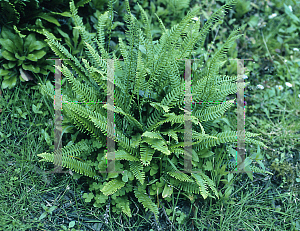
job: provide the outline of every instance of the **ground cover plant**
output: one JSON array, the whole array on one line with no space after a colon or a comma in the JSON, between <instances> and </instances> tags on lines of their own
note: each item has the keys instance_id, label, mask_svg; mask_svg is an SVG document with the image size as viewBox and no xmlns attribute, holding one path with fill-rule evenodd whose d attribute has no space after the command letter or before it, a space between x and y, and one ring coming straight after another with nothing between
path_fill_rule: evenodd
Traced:
<instances>
[{"instance_id":1,"label":"ground cover plant","mask_svg":"<svg viewBox=\"0 0 300 231\"><path fill-rule=\"evenodd\" d=\"M261 134L256 138L261 140L268 148L247 145L247 155L255 155L262 156L264 165L274 175L253 174L254 181L249 180L246 175L238 175L232 179L230 187L222 189L222 181L218 180L220 173L211 170L209 175L224 195L222 199L194 197L194 204L189 203L181 192L170 196L171 202L159 204L160 217L155 221L152 211L142 212L142 208L137 203L130 219L125 216L115 216L110 202L105 208L98 208L88 205L82 195L90 193L88 178L80 177L76 173L72 175L55 175L51 182L39 169L51 169L52 164L38 163L37 153L53 151L53 99L46 98L30 83L16 87L16 92L3 88L0 97L1 137L0 141L1 161L1 212L1 228L7 230L160 230L300 230L299 211L299 108L299 85L298 80L299 56L298 50L299 39L296 35L299 29L297 19L299 10L293 1L285 1L286 6L280 1L254 1L248 4L238 3L224 20L224 24L213 28L205 41L203 52L197 54L198 58L204 56L206 61L219 45L220 41L224 41L235 25L244 23L248 24L243 36L238 39L228 53L230 57L256 57L255 63L250 62L246 65L248 69L244 78L251 83L246 88L246 126ZM71 132L64 135L63 146L70 145L84 139L93 139L88 135L82 134L66 120L64 114L65 130ZM234 130L236 121L234 107L230 107L225 114L229 121L221 119L213 126L220 130ZM222 152L231 153L234 146L227 144L214 149L215 157L209 159L214 169L218 169L218 165L227 162L222 160ZM201 22L225 2L199 2L205 14L198 16ZM236 73L234 64L225 65L229 75ZM135 2L131 1L131 8L134 13ZM62 89L68 91L69 85L64 85ZM77 57L81 59L83 52L79 52ZM72 32L68 36L72 44ZM38 80L41 84L45 84L45 80ZM92 30L93 26L85 25ZM112 41L118 41L112 36ZM48 79L53 79L50 73ZM278 27L277 22L282 22Z\"/></svg>"}]
</instances>

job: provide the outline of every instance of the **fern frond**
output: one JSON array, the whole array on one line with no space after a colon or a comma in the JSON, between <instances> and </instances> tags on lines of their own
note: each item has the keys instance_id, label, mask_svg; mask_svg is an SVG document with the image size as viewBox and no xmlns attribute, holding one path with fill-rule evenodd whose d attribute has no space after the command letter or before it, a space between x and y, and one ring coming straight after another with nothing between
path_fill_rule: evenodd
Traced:
<instances>
[{"instance_id":1,"label":"fern frond","mask_svg":"<svg viewBox=\"0 0 300 231\"><path fill-rule=\"evenodd\" d=\"M152 148L160 152L161 152L166 155L170 155L171 154L166 144L163 140L159 139L156 139L144 137L142 141L143 142L144 142L148 143L151 147Z\"/></svg>"},{"instance_id":2,"label":"fern frond","mask_svg":"<svg viewBox=\"0 0 300 231\"><path fill-rule=\"evenodd\" d=\"M104 59L108 59L109 57L108 53L105 49L105 39L104 30L106 23L106 22L108 19L108 11L104 12L106 13L100 15L98 19L97 34L98 35L96 40L98 47L98 48L102 54L102 55ZM103 66L104 62L102 60L101 66Z\"/></svg>"},{"instance_id":3,"label":"fern frond","mask_svg":"<svg viewBox=\"0 0 300 231\"><path fill-rule=\"evenodd\" d=\"M93 122L95 127L100 128L102 132L105 136L109 136L110 138L115 140L116 142L120 143L120 146L124 147L129 153L133 153L134 154L137 152L135 145L133 145L131 140L125 136L122 132L118 131L117 129L115 130L116 136L114 136L114 130L111 128L115 127L114 126L112 122L110 126L106 126L108 125L107 120L104 116L98 115L98 118L94 116L89 116L91 121ZM108 128L108 127L112 129L106 129Z\"/></svg>"},{"instance_id":4,"label":"fern frond","mask_svg":"<svg viewBox=\"0 0 300 231\"><path fill-rule=\"evenodd\" d=\"M144 144L141 144L140 147L140 154L141 158L140 159L143 165L147 166L151 163L152 157L155 151L155 150L151 148Z\"/></svg>"},{"instance_id":5,"label":"fern frond","mask_svg":"<svg viewBox=\"0 0 300 231\"><path fill-rule=\"evenodd\" d=\"M154 203L152 201L148 196L146 193L146 192L144 189L142 192L135 189L134 192L135 196L138 200L139 202L143 204L143 205L147 212L148 209L154 213L156 218L157 219L158 219L158 215L159 213L157 205Z\"/></svg>"},{"instance_id":6,"label":"fern frond","mask_svg":"<svg viewBox=\"0 0 300 231\"><path fill-rule=\"evenodd\" d=\"M92 145L88 145L88 143L83 140L79 142L78 143L67 146L66 146L62 148L58 151L57 150L52 153L56 155L59 154L60 154L68 156L78 156L84 152L89 153L89 152L93 152L95 150Z\"/></svg>"},{"instance_id":7,"label":"fern frond","mask_svg":"<svg viewBox=\"0 0 300 231\"><path fill-rule=\"evenodd\" d=\"M184 173L180 172L167 172L167 174L176 179L180 181L187 182L194 182L193 180L189 178L189 176Z\"/></svg>"},{"instance_id":8,"label":"fern frond","mask_svg":"<svg viewBox=\"0 0 300 231\"><path fill-rule=\"evenodd\" d=\"M194 194L198 194L200 193L200 189L198 184L194 182L184 182L171 177L167 175L164 175L166 176L162 178L171 185L178 190L182 190L182 191Z\"/></svg>"},{"instance_id":9,"label":"fern frond","mask_svg":"<svg viewBox=\"0 0 300 231\"><path fill-rule=\"evenodd\" d=\"M249 138L246 137L245 142L245 143L254 144L265 147L266 148L268 148L268 146L266 146L263 142L259 141Z\"/></svg>"},{"instance_id":10,"label":"fern frond","mask_svg":"<svg viewBox=\"0 0 300 231\"><path fill-rule=\"evenodd\" d=\"M118 160L136 161L139 161L139 159L134 156L133 156L124 150L119 150L115 152L115 159Z\"/></svg>"},{"instance_id":11,"label":"fern frond","mask_svg":"<svg viewBox=\"0 0 300 231\"><path fill-rule=\"evenodd\" d=\"M182 59L187 58L191 56L191 52L192 52L199 38L200 20L193 25L193 26L190 31L191 31L191 33L187 33L187 35L184 39L181 45L180 52L179 60L180 59Z\"/></svg>"},{"instance_id":12,"label":"fern frond","mask_svg":"<svg viewBox=\"0 0 300 231\"><path fill-rule=\"evenodd\" d=\"M199 174L192 173L191 175L195 178L196 182L199 186L199 187L201 194L205 200L208 196L208 191L207 187L206 182L202 177L202 175L197 175Z\"/></svg>"},{"instance_id":13,"label":"fern frond","mask_svg":"<svg viewBox=\"0 0 300 231\"><path fill-rule=\"evenodd\" d=\"M127 119L129 123L133 125L133 126L137 128L141 131L143 131L143 127L134 117L129 114L128 114L125 112L119 107L115 106L113 107L107 104L105 104L104 103L103 108L108 109L109 107L109 110L114 110L115 113L118 113L124 115L126 119Z\"/></svg>"},{"instance_id":14,"label":"fern frond","mask_svg":"<svg viewBox=\"0 0 300 231\"><path fill-rule=\"evenodd\" d=\"M214 193L217 197L218 198L219 198L219 194L217 190L214 182L206 175L205 175L201 170L198 174L204 179L206 183Z\"/></svg>"},{"instance_id":15,"label":"fern frond","mask_svg":"<svg viewBox=\"0 0 300 231\"><path fill-rule=\"evenodd\" d=\"M145 172L143 171L143 167L141 163L139 162L129 162L130 168L130 170L136 178L142 185L144 184L145 176Z\"/></svg>"},{"instance_id":16,"label":"fern frond","mask_svg":"<svg viewBox=\"0 0 300 231\"><path fill-rule=\"evenodd\" d=\"M91 111L76 103L66 103L68 104L63 104L63 110L67 117L69 117L74 124L81 132L85 132L89 131L91 135L101 142L103 144L105 138L101 133L94 125L95 124L91 121L87 120L88 116L92 113ZM65 100L65 98L63 95L63 100Z\"/></svg>"},{"instance_id":17,"label":"fern frond","mask_svg":"<svg viewBox=\"0 0 300 231\"><path fill-rule=\"evenodd\" d=\"M47 37L46 41L52 50L60 59L64 59L64 62L71 66L76 72L80 76L88 76L88 74L84 67L80 64L79 60L74 56L64 47L57 41L53 39L53 35L46 30L44 29L43 28L42 33Z\"/></svg>"},{"instance_id":18,"label":"fern frond","mask_svg":"<svg viewBox=\"0 0 300 231\"><path fill-rule=\"evenodd\" d=\"M76 79L67 67L63 64L62 65L62 73L67 77L68 81L72 84L72 88L78 95L82 100L88 103L95 102L97 102L98 98L98 96L97 98L98 92L96 92L94 88L90 87L85 84L82 83Z\"/></svg>"},{"instance_id":19,"label":"fern frond","mask_svg":"<svg viewBox=\"0 0 300 231\"><path fill-rule=\"evenodd\" d=\"M127 215L128 217L132 217L131 210L129 206L129 202L126 198L125 202L124 200L120 205L123 213Z\"/></svg>"},{"instance_id":20,"label":"fern frond","mask_svg":"<svg viewBox=\"0 0 300 231\"><path fill-rule=\"evenodd\" d=\"M168 32L165 27L162 21L156 13L154 13L157 18L159 22L160 27L163 32L163 33L167 33Z\"/></svg>"},{"instance_id":21,"label":"fern frond","mask_svg":"<svg viewBox=\"0 0 300 231\"><path fill-rule=\"evenodd\" d=\"M147 42L150 43L152 43L152 38L151 29L148 17L146 13L142 7L141 7L139 3L137 3L139 7L142 14L142 18L145 25L145 33L147 38Z\"/></svg>"},{"instance_id":22,"label":"fern frond","mask_svg":"<svg viewBox=\"0 0 300 231\"><path fill-rule=\"evenodd\" d=\"M236 2L236 0L230 0L218 10L210 16L210 17L204 25L202 29L200 31L200 35L198 38L198 42L196 43L200 43L199 47L203 47L204 42L206 37L208 33L216 22L218 22L223 19L224 16L226 12L226 10L229 10L233 4L234 5Z\"/></svg>"},{"instance_id":23,"label":"fern frond","mask_svg":"<svg viewBox=\"0 0 300 231\"><path fill-rule=\"evenodd\" d=\"M274 174L268 171L262 169L258 167L251 165L250 164L250 168L254 173L258 173L267 174L274 175Z\"/></svg>"},{"instance_id":24,"label":"fern frond","mask_svg":"<svg viewBox=\"0 0 300 231\"><path fill-rule=\"evenodd\" d=\"M103 194L107 196L113 194L120 189L125 186L125 182L124 182L121 180L117 178L118 179L113 179L103 185L105 186L100 190Z\"/></svg>"},{"instance_id":25,"label":"fern frond","mask_svg":"<svg viewBox=\"0 0 300 231\"><path fill-rule=\"evenodd\" d=\"M177 115L174 113L168 113L163 116L167 117L169 118L167 118L148 128L150 131L154 129L160 125L162 125L164 123L170 122L172 127L174 123L178 123L183 124L185 123L185 115ZM191 116L191 121L196 125L200 123L196 117L195 116Z\"/></svg>"},{"instance_id":26,"label":"fern frond","mask_svg":"<svg viewBox=\"0 0 300 231\"><path fill-rule=\"evenodd\" d=\"M95 50L95 46L93 42L94 37L95 36L87 32L83 24L82 19L78 16L78 12L73 0L71 0L70 5L70 9L72 16L72 17L74 20L75 28L78 29L82 38L83 42L85 42L85 47L87 52L87 56L91 59L89 60L92 61L93 65L95 64L92 56L89 50L86 46L86 44L90 44Z\"/></svg>"},{"instance_id":27,"label":"fern frond","mask_svg":"<svg viewBox=\"0 0 300 231\"><path fill-rule=\"evenodd\" d=\"M218 104L214 106L209 106L205 109L200 111L195 111L194 109L193 113L199 120L200 122L205 121L216 119L216 118L221 116L233 105L233 101L225 101L224 103Z\"/></svg>"},{"instance_id":28,"label":"fern frond","mask_svg":"<svg viewBox=\"0 0 300 231\"><path fill-rule=\"evenodd\" d=\"M43 158L45 158L39 161L45 161L54 163L56 165L63 166L61 167L66 167L76 172L95 179L98 179L98 177L96 173L91 167L90 165L84 162L79 161L68 156L62 155L56 155L49 153L40 153L42 154L38 154L38 156Z\"/></svg>"}]
</instances>

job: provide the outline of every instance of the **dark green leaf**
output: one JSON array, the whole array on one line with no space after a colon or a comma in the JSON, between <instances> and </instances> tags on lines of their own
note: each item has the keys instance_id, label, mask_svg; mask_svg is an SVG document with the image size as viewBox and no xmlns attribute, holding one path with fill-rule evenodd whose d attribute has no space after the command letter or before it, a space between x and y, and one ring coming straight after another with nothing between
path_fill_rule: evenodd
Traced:
<instances>
[{"instance_id":1,"label":"dark green leaf","mask_svg":"<svg viewBox=\"0 0 300 231\"><path fill-rule=\"evenodd\" d=\"M39 17L45 20L58 26L61 26L59 22L58 23L57 19L51 16L50 17L50 13L43 13L39 15Z\"/></svg>"},{"instance_id":2,"label":"dark green leaf","mask_svg":"<svg viewBox=\"0 0 300 231\"><path fill-rule=\"evenodd\" d=\"M8 70L0 69L0 76L4 76L9 74L11 72Z\"/></svg>"},{"instance_id":3,"label":"dark green leaf","mask_svg":"<svg viewBox=\"0 0 300 231\"><path fill-rule=\"evenodd\" d=\"M0 43L3 49L4 49L12 53L15 53L15 47L13 43L10 39L0 39Z\"/></svg>"},{"instance_id":4,"label":"dark green leaf","mask_svg":"<svg viewBox=\"0 0 300 231\"><path fill-rule=\"evenodd\" d=\"M6 27L3 27L2 29L1 36L5 39L10 39L12 41L14 40L16 35L14 33L13 34L11 30Z\"/></svg>"},{"instance_id":5,"label":"dark green leaf","mask_svg":"<svg viewBox=\"0 0 300 231\"><path fill-rule=\"evenodd\" d=\"M13 53L11 53L5 50L5 51L2 52L3 57L8 60L12 61L16 61L17 60L14 56Z\"/></svg>"},{"instance_id":6,"label":"dark green leaf","mask_svg":"<svg viewBox=\"0 0 300 231\"><path fill-rule=\"evenodd\" d=\"M5 76L3 81L2 82L2 88L4 89L8 88L10 89L14 87L16 85L17 77L18 76L15 75L11 76Z\"/></svg>"},{"instance_id":7,"label":"dark green leaf","mask_svg":"<svg viewBox=\"0 0 300 231\"><path fill-rule=\"evenodd\" d=\"M32 51L36 50L40 50L45 47L47 46L44 42L40 41L33 41L28 47L28 53L32 53Z\"/></svg>"},{"instance_id":8,"label":"dark green leaf","mask_svg":"<svg viewBox=\"0 0 300 231\"><path fill-rule=\"evenodd\" d=\"M32 64L26 65L27 64L22 64L22 68L25 70L27 70L31 71L35 73L39 73L40 72L40 68L38 67L33 66Z\"/></svg>"},{"instance_id":9,"label":"dark green leaf","mask_svg":"<svg viewBox=\"0 0 300 231\"><path fill-rule=\"evenodd\" d=\"M8 63L8 68L10 69L16 66L17 62L14 62L12 61Z\"/></svg>"},{"instance_id":10,"label":"dark green leaf","mask_svg":"<svg viewBox=\"0 0 300 231\"><path fill-rule=\"evenodd\" d=\"M19 54L17 53L15 53L15 57L20 60L24 61L26 58L25 56L19 56Z\"/></svg>"},{"instance_id":11,"label":"dark green leaf","mask_svg":"<svg viewBox=\"0 0 300 231\"><path fill-rule=\"evenodd\" d=\"M38 50L38 51L31 52L31 54L32 54L38 59L40 59L46 55L46 51L42 50Z\"/></svg>"}]
</instances>

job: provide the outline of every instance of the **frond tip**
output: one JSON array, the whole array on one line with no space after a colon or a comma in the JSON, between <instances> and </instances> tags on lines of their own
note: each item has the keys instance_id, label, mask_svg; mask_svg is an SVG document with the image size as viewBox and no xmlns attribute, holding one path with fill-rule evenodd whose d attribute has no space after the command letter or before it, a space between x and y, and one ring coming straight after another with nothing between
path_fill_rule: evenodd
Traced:
<instances>
[{"instance_id":1,"label":"frond tip","mask_svg":"<svg viewBox=\"0 0 300 231\"><path fill-rule=\"evenodd\" d=\"M57 165L68 168L75 171L76 172L83 175L96 179L98 178L96 172L92 169L90 165L84 162L79 161L68 156L62 155L58 155L60 154L55 155L50 153L43 153L36 155L45 159L39 160L42 161L51 162Z\"/></svg>"}]
</instances>

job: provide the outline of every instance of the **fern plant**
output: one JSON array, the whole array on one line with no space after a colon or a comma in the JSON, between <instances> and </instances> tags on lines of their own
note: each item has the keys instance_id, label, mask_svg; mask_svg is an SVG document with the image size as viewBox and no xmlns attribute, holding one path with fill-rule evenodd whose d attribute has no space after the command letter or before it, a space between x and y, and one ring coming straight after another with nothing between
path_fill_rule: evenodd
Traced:
<instances>
[{"instance_id":1,"label":"fern plant","mask_svg":"<svg viewBox=\"0 0 300 231\"><path fill-rule=\"evenodd\" d=\"M211 123L225 113L232 106L232 101L226 100L226 96L237 92L237 76L218 76L218 70L226 59L226 51L240 36L241 28L234 30L228 39L208 61L205 69L194 71L192 81L194 101L226 101L219 105L198 104L193 108L191 117L193 125L192 134L193 143L192 164L194 172L184 173L184 103L185 90L181 59L190 59L192 50L197 46L201 47L207 34L214 24L221 20L234 1L230 1L212 15L200 30L200 23L192 20L199 12L199 8L192 9L180 23L167 30L160 19L159 21L164 32L159 40L153 41L147 14L139 4L144 25L144 30L138 26L137 19L131 14L128 1L126 20L128 27L126 42L119 37L119 50L111 52L107 51L104 46L107 33L105 26L109 16L107 11L98 18L97 34L94 35L85 30L73 1L70 1L70 8L75 24L85 44L86 59L82 59L82 63L57 41L51 33L44 31L48 45L62 59L70 59L64 61L67 65L62 64L61 71L72 86L73 92L63 91L63 101L105 102L107 93L112 91L107 85L107 59L114 59L115 69L115 132L107 128L107 104L91 103L82 104L70 103L63 104L62 111L66 119L70 121L81 131L89 132L97 147L94 151L87 148L96 146L84 140L79 144L72 144L62 149L62 165L84 175L93 178L89 194L83 194L87 201L94 200L94 206L103 207L111 195L114 212L123 213L131 217L131 199L136 198L146 210L153 212L157 218L159 213L157 201L162 198L168 202L178 189L193 201L196 195L201 195L204 199L208 197L219 198L220 194L205 165L207 158L214 155L212 148L221 144L236 142L236 131L221 132L212 128ZM106 142L107 135L116 142L115 163L115 172L99 173L107 169ZM55 153L40 153L41 160L56 163ZM258 135L246 131L245 138L246 143L265 145L259 141L250 138ZM49 82L40 88L53 98L54 87ZM118 61L121 57L125 61Z\"/></svg>"}]
</instances>

